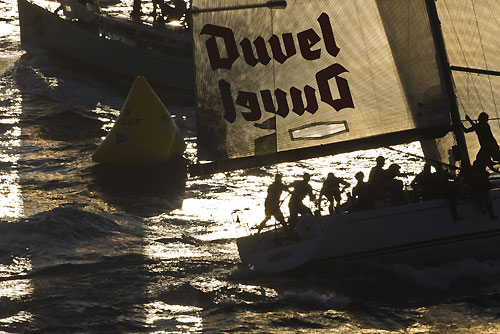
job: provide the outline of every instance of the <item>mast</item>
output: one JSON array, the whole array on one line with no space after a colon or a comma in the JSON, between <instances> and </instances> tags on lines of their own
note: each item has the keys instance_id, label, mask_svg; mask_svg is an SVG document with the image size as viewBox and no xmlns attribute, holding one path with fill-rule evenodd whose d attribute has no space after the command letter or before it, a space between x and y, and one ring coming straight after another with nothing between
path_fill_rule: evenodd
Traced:
<instances>
[{"instance_id":1,"label":"mast","mask_svg":"<svg viewBox=\"0 0 500 334\"><path fill-rule=\"evenodd\" d=\"M441 24L438 15L435 0L426 0L427 8L430 21L432 34L433 34L436 47L438 64L441 68L441 72L450 105L450 113L452 121L452 130L456 139L460 154L461 167L470 167L470 161L465 136L463 130L456 97L454 90L450 64L449 64L441 28Z\"/></svg>"}]
</instances>

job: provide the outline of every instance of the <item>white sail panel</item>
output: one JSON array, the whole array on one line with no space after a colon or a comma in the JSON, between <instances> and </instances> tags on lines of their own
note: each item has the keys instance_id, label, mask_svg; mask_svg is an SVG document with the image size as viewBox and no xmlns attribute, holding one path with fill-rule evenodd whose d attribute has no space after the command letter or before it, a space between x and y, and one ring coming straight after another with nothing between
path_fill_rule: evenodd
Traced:
<instances>
[{"instance_id":1,"label":"white sail panel","mask_svg":"<svg viewBox=\"0 0 500 334\"><path fill-rule=\"evenodd\" d=\"M499 75L500 67L500 2L496 0L441 0L436 2L438 13L441 22L443 36L449 61L451 67L457 100L461 117L466 127L470 126L465 120L465 115L468 115L475 120L482 111L488 113L490 118L489 124L495 137L500 140L500 121L499 117L500 99L500 79ZM453 136L448 136L443 140L439 140L438 147L443 161L447 162L449 158L449 149L453 144ZM467 133L466 139L470 157L473 162L479 149L479 143L474 133Z\"/></svg>"},{"instance_id":2,"label":"white sail panel","mask_svg":"<svg viewBox=\"0 0 500 334\"><path fill-rule=\"evenodd\" d=\"M195 45L199 146L210 154L212 159L228 159L296 150L335 144L349 143L347 150L356 148L353 142L385 136L385 143L401 143L404 137L395 135L388 140L387 135L416 130L423 130L449 124L447 97L443 92L425 0L396 1L392 0L297 0L287 1L286 9L253 8L193 14L193 30ZM267 1L194 0L193 7L198 9L265 5Z\"/></svg>"}]
</instances>

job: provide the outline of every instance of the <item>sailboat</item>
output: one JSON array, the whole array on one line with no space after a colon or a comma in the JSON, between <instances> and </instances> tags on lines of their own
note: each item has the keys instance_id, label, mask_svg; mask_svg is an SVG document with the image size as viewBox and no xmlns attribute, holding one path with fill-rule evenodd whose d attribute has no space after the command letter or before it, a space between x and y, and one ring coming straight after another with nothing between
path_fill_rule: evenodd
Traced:
<instances>
[{"instance_id":1,"label":"sailboat","mask_svg":"<svg viewBox=\"0 0 500 334\"><path fill-rule=\"evenodd\" d=\"M168 25L164 27L157 27L143 21L108 15L95 5L90 6L91 2L73 0L75 1L46 2L31 0L18 0L19 21L22 47L29 53L36 54L41 48L66 60L70 59L71 65L77 63L85 66L85 72L100 76L106 73L106 79L112 78L113 83L128 88L138 75L145 77L158 94L171 100L191 100L194 93L194 79L192 59L192 39L189 31L183 26ZM97 3L104 5L107 1L102 0Z\"/></svg>"},{"instance_id":2,"label":"sailboat","mask_svg":"<svg viewBox=\"0 0 500 334\"><path fill-rule=\"evenodd\" d=\"M492 0L311 0L270 1L259 0L193 0L193 27L197 98L198 162L190 167L191 176L273 164L391 145L420 141L426 158L448 164L451 158L463 168L470 166L469 153L476 154L479 146L474 134L464 134L461 123L466 114L475 118L484 110L497 119L489 123L496 138L500 138L497 104L500 100L500 23L500 2ZM249 235L236 239L242 264L258 272L275 273L310 265L364 261L416 262L425 263L461 258L500 255L500 221L492 219L469 200L458 201L457 208L461 220L454 221L445 199L435 199L342 214L321 216L304 215L298 218L297 238L291 238L281 229ZM489 189L489 195L495 211L500 214L500 189Z\"/></svg>"}]
</instances>

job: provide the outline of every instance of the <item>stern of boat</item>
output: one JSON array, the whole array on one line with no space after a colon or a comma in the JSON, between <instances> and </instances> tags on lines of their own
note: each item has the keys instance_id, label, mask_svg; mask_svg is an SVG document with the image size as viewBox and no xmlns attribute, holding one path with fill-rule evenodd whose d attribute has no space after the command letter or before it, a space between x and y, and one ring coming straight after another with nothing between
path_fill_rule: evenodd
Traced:
<instances>
[{"instance_id":1,"label":"stern of boat","mask_svg":"<svg viewBox=\"0 0 500 334\"><path fill-rule=\"evenodd\" d=\"M254 271L262 273L277 273L293 269L298 267L310 260L315 253L320 241L321 234L314 218L311 216L304 219L299 219L296 231L292 233L282 228L278 228L260 233L253 234L239 238L236 240L240 257L243 264L247 266Z\"/></svg>"}]
</instances>

